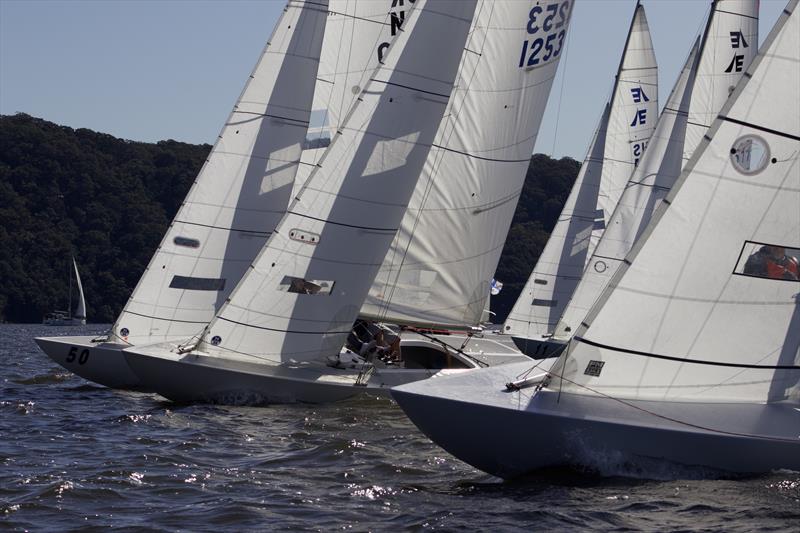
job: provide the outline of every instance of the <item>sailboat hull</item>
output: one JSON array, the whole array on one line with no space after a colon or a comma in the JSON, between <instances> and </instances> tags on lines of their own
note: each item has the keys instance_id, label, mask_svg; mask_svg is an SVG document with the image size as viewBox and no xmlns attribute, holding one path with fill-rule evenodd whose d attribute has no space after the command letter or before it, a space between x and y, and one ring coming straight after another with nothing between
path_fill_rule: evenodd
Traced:
<instances>
[{"instance_id":1,"label":"sailboat hull","mask_svg":"<svg viewBox=\"0 0 800 533\"><path fill-rule=\"evenodd\" d=\"M415 367L379 366L366 376L360 376L361 365L338 368L321 363L287 364L275 364L251 358L236 359L216 357L199 352L175 354L173 345L165 344L132 347L125 350L125 357L142 386L176 402L205 402L243 404L276 403L325 403L337 401L366 392L375 395L388 395L389 388L412 382L467 372L477 367L476 359L489 366L530 360L492 337L443 336L435 339L407 333L401 341L401 349L406 355L406 364ZM436 361L448 360L451 366L442 368L429 363ZM342 349L340 360L349 360L347 349ZM457 354L454 347L462 347L465 353ZM412 350L419 357L411 357ZM449 352L442 347L449 346Z\"/></svg>"},{"instance_id":2,"label":"sailboat hull","mask_svg":"<svg viewBox=\"0 0 800 533\"><path fill-rule=\"evenodd\" d=\"M509 393L504 384L516 379L531 366L522 364L487 369L460 376L438 380L435 388L427 383L410 384L392 390L392 395L414 423L434 441L455 456L480 469L502 478L511 478L542 468L558 466L577 466L611 474L668 475L675 466L741 473L756 473L779 469L800 470L800 407L795 403L761 405L648 402L621 402L612 399L560 393L546 388L536 392L536 386Z\"/></svg>"},{"instance_id":3,"label":"sailboat hull","mask_svg":"<svg viewBox=\"0 0 800 533\"><path fill-rule=\"evenodd\" d=\"M309 403L326 403L342 400L362 393L367 388L355 386L356 375L351 372L336 372L331 368L287 367L226 360L202 355L190 354L183 355L159 351L157 346L125 350L125 358L133 371L148 387L166 398L179 403L204 402L228 404ZM388 395L388 389L372 388L373 392L385 391Z\"/></svg>"},{"instance_id":4,"label":"sailboat hull","mask_svg":"<svg viewBox=\"0 0 800 533\"><path fill-rule=\"evenodd\" d=\"M41 337L34 339L41 350L54 361L66 369L85 379L111 388L141 390L141 382L129 367L122 352L126 345L106 342L99 343L91 341L97 336L64 336L60 337Z\"/></svg>"}]
</instances>

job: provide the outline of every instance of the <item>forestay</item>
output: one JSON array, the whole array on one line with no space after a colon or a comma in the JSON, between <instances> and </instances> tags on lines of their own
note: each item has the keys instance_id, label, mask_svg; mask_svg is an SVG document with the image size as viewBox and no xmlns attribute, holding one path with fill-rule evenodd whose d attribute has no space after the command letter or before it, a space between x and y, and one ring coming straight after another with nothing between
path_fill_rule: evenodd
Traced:
<instances>
[{"instance_id":1,"label":"forestay","mask_svg":"<svg viewBox=\"0 0 800 533\"><path fill-rule=\"evenodd\" d=\"M555 337L568 339L589 311L651 218L652 214L675 182L682 168L682 153L689 103L692 92L692 84L696 72L698 53L698 45L696 41L658 121L646 152L631 177L610 220L609 227L605 230L555 331Z\"/></svg>"},{"instance_id":2,"label":"forestay","mask_svg":"<svg viewBox=\"0 0 800 533\"><path fill-rule=\"evenodd\" d=\"M269 240L226 304L209 326L198 348L221 357L250 357L267 361L308 361L340 350L401 221L447 105L475 9L475 1L417 1L406 14L405 25L383 57L383 64L376 70L323 157Z\"/></svg>"},{"instance_id":3,"label":"forestay","mask_svg":"<svg viewBox=\"0 0 800 533\"><path fill-rule=\"evenodd\" d=\"M459 70L457 83L407 212L362 310L362 315L391 322L451 326L467 326L479 323L488 296L492 279L522 187L541 120L559 60L563 54L572 7L572 0L556 0L541 2L479 2Z\"/></svg>"},{"instance_id":4,"label":"forestay","mask_svg":"<svg viewBox=\"0 0 800 533\"><path fill-rule=\"evenodd\" d=\"M759 0L715 0L712 5L703 44L701 57L690 106L684 150L684 165L688 162L704 135L756 54L758 50L758 8Z\"/></svg>"},{"instance_id":5,"label":"forestay","mask_svg":"<svg viewBox=\"0 0 800 533\"><path fill-rule=\"evenodd\" d=\"M587 154L568 198L544 249L537 262L533 271L504 324L504 333L529 338L539 338L552 335L557 323L583 274L588 255L590 237L595 224L596 210L610 106L610 102L605 108Z\"/></svg>"},{"instance_id":6,"label":"forestay","mask_svg":"<svg viewBox=\"0 0 800 533\"><path fill-rule=\"evenodd\" d=\"M786 400L800 402L800 305L796 258L800 255L800 154L800 16L792 0L720 114L641 239L629 255L630 265L622 267L588 320L588 329L580 329L561 361L565 378L560 385L564 391L627 398L691 401L768 402Z\"/></svg>"},{"instance_id":7,"label":"forestay","mask_svg":"<svg viewBox=\"0 0 800 533\"><path fill-rule=\"evenodd\" d=\"M647 20L643 6L637 4L624 52L619 68L612 98L612 105L605 147L604 159L597 206L596 225L592 235L588 252L591 256L617 204L634 169L643 155L654 129L658 114L658 85L657 66Z\"/></svg>"},{"instance_id":8,"label":"forestay","mask_svg":"<svg viewBox=\"0 0 800 533\"><path fill-rule=\"evenodd\" d=\"M327 1L302 2L292 0L288 4L207 160L133 293L112 329L113 336L132 344L150 343L188 338L201 332L233 289L286 210L308 125L314 84L327 14Z\"/></svg>"}]
</instances>

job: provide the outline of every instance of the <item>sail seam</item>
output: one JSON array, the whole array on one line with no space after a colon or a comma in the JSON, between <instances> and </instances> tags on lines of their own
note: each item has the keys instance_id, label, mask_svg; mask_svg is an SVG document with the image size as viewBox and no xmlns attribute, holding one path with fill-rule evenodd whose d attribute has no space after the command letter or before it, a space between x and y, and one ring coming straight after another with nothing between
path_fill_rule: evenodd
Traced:
<instances>
[{"instance_id":1,"label":"sail seam","mask_svg":"<svg viewBox=\"0 0 800 533\"><path fill-rule=\"evenodd\" d=\"M246 233L255 234L262 236L268 236L273 232L265 232L256 230L238 229L204 224L179 220L176 220L175 223L179 223L209 228L213 229L217 229L225 231L234 231Z\"/></svg>"},{"instance_id":2,"label":"sail seam","mask_svg":"<svg viewBox=\"0 0 800 533\"><path fill-rule=\"evenodd\" d=\"M170 318L165 318L157 316L152 315L148 315L127 310L126 313L142 317L156 320L160 320L169 322L173 322L193 324L201 324L205 325L208 321L197 321L181 320ZM132 303L136 303L134 300Z\"/></svg>"},{"instance_id":3,"label":"sail seam","mask_svg":"<svg viewBox=\"0 0 800 533\"><path fill-rule=\"evenodd\" d=\"M800 370L800 365L760 365L737 363L730 363L677 357L623 348L616 347L595 342L579 336L574 336L575 340L594 347L630 354L677 362L736 368L741 368L771 370Z\"/></svg>"},{"instance_id":4,"label":"sail seam","mask_svg":"<svg viewBox=\"0 0 800 533\"><path fill-rule=\"evenodd\" d=\"M334 225L359 229L370 231L387 232L396 232L399 228L386 228L363 226L338 222L328 219L323 219L287 210L287 214L292 214L300 217Z\"/></svg>"},{"instance_id":5,"label":"sail seam","mask_svg":"<svg viewBox=\"0 0 800 533\"><path fill-rule=\"evenodd\" d=\"M505 159L495 158L480 156L463 151L458 150L437 144L432 144L432 147L459 154L469 157L482 160L494 162L501 162L514 163L529 162L531 158L530 157L523 159Z\"/></svg>"},{"instance_id":6,"label":"sail seam","mask_svg":"<svg viewBox=\"0 0 800 533\"><path fill-rule=\"evenodd\" d=\"M450 94L444 94L417 88L405 85L373 78L369 80L378 83L382 83L386 85L402 88L413 91L419 92L436 96L443 98L449 99Z\"/></svg>"},{"instance_id":7,"label":"sail seam","mask_svg":"<svg viewBox=\"0 0 800 533\"><path fill-rule=\"evenodd\" d=\"M217 319L226 321L235 324L258 329L283 333L304 334L322 335L331 334L345 334L349 333L349 329L341 331L307 331L293 330L270 328L246 323L228 319L220 315Z\"/></svg>"}]
</instances>

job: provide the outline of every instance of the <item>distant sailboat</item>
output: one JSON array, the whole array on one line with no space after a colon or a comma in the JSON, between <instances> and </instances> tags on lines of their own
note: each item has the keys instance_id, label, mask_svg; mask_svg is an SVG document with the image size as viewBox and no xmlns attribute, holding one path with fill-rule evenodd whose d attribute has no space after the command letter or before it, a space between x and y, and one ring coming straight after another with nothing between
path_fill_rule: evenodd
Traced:
<instances>
[{"instance_id":1,"label":"distant sailboat","mask_svg":"<svg viewBox=\"0 0 800 533\"><path fill-rule=\"evenodd\" d=\"M78 271L77 264L73 256L72 262L78 293L78 301L73 315L72 310L72 275L69 276L69 292L67 310L63 311L58 310L50 313L44 317L43 324L57 326L74 326L86 324L86 306L85 297L80 276Z\"/></svg>"},{"instance_id":2,"label":"distant sailboat","mask_svg":"<svg viewBox=\"0 0 800 533\"><path fill-rule=\"evenodd\" d=\"M791 1L653 218L551 371L537 371L529 365L500 366L438 381L435 385L417 382L394 390L393 395L412 420L437 443L464 460L490 473L509 478L540 467L569 464L593 467L656 460L737 472L763 472L775 469L800 470L800 271L800 15L797 0Z\"/></svg>"}]
</instances>

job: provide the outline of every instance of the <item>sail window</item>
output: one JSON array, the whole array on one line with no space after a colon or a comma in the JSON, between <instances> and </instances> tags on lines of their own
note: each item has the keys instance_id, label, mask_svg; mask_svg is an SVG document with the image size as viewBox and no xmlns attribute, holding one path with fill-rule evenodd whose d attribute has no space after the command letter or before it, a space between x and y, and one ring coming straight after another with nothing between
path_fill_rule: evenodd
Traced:
<instances>
[{"instance_id":1,"label":"sail window","mask_svg":"<svg viewBox=\"0 0 800 533\"><path fill-rule=\"evenodd\" d=\"M279 286L279 290L292 293L315 295L330 294L335 283L334 281L320 280L308 280L301 278L289 276L284 276Z\"/></svg>"},{"instance_id":2,"label":"sail window","mask_svg":"<svg viewBox=\"0 0 800 533\"><path fill-rule=\"evenodd\" d=\"M535 284L546 285L548 284L548 281L543 279L534 279L534 282Z\"/></svg>"},{"instance_id":3,"label":"sail window","mask_svg":"<svg viewBox=\"0 0 800 533\"><path fill-rule=\"evenodd\" d=\"M762 171L768 164L770 157L770 150L766 141L762 138L756 135L745 135L736 140L730 151L730 159L735 169L739 172L746 175L753 175Z\"/></svg>"},{"instance_id":4,"label":"sail window","mask_svg":"<svg viewBox=\"0 0 800 533\"><path fill-rule=\"evenodd\" d=\"M553 300L543 299L534 298L531 305L535 306L550 307L556 307L558 302L557 300Z\"/></svg>"},{"instance_id":5,"label":"sail window","mask_svg":"<svg viewBox=\"0 0 800 533\"><path fill-rule=\"evenodd\" d=\"M178 246L183 246L191 248L199 248L200 244L200 241L196 239L185 237L180 236L176 236L173 240L174 244Z\"/></svg>"},{"instance_id":6,"label":"sail window","mask_svg":"<svg viewBox=\"0 0 800 533\"><path fill-rule=\"evenodd\" d=\"M800 281L800 248L794 248L776 244L771 244L746 241L743 246L736 266L734 270L734 274L761 278L796 282Z\"/></svg>"},{"instance_id":7,"label":"sail window","mask_svg":"<svg viewBox=\"0 0 800 533\"><path fill-rule=\"evenodd\" d=\"M207 278L191 277L175 275L172 279L169 286L171 288L190 290L198 290L219 291L224 290L226 280L218 278Z\"/></svg>"}]
</instances>

